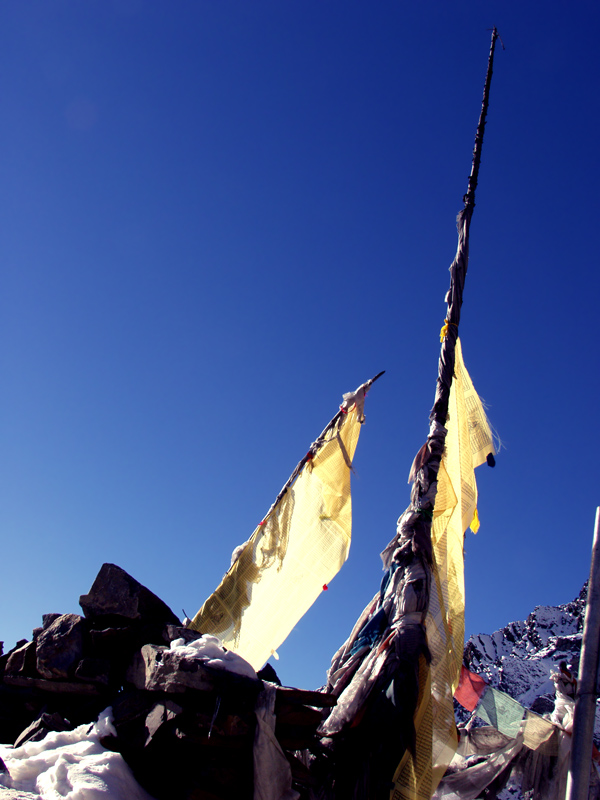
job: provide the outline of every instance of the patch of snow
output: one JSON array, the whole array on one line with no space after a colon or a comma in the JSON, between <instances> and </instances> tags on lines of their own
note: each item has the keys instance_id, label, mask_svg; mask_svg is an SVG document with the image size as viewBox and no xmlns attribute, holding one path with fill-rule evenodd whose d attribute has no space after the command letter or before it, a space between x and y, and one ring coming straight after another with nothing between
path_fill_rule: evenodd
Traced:
<instances>
[{"instance_id":1,"label":"patch of snow","mask_svg":"<svg viewBox=\"0 0 600 800\"><path fill-rule=\"evenodd\" d=\"M0 774L0 787L31 793L40 800L152 800L151 796L139 786L126 762L120 754L105 749L99 742L102 737L114 733L111 717L112 710L108 708L100 716L95 725L85 724L66 732L51 732L41 741L29 742L16 749L8 745L0 745L0 755L8 771Z\"/></svg>"},{"instance_id":2,"label":"patch of snow","mask_svg":"<svg viewBox=\"0 0 600 800\"><path fill-rule=\"evenodd\" d=\"M253 667L239 655L224 648L218 638L204 633L200 638L188 643L182 638L170 642L170 649L183 657L200 659L209 667L227 670L250 678L257 679L257 674Z\"/></svg>"}]
</instances>

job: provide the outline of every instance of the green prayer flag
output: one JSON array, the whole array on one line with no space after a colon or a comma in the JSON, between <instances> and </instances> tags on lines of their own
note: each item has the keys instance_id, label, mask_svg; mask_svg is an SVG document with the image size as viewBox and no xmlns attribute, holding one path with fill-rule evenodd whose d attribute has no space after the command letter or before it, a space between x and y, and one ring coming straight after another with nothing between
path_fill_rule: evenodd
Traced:
<instances>
[{"instance_id":1,"label":"green prayer flag","mask_svg":"<svg viewBox=\"0 0 600 800\"><path fill-rule=\"evenodd\" d=\"M518 734L521 722L525 713L524 707L510 696L492 687L488 686L480 701L475 713L480 717L502 733L514 739Z\"/></svg>"}]
</instances>

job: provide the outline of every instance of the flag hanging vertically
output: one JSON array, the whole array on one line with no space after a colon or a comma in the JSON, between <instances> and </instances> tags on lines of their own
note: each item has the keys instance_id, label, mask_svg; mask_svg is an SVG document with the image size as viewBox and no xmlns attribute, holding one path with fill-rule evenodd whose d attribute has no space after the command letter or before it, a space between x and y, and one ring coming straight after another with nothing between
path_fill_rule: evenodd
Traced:
<instances>
[{"instance_id":1,"label":"flag hanging vertically","mask_svg":"<svg viewBox=\"0 0 600 800\"><path fill-rule=\"evenodd\" d=\"M494 453L492 434L481 403L463 361L460 340L456 341L455 352L455 374L450 393L444 452L439 470L431 533L432 559L430 596L425 625L431 659L428 691L423 693L416 712L416 759L406 753L395 774L393 800L429 800L453 755L456 747L456 729L452 698L459 684L464 644L464 536L468 527L478 528L476 479L474 469L484 463L489 453Z\"/></svg>"},{"instance_id":2,"label":"flag hanging vertically","mask_svg":"<svg viewBox=\"0 0 600 800\"><path fill-rule=\"evenodd\" d=\"M223 645L239 654L257 669L273 654L347 560L351 538L351 505L350 482L353 458L363 418L364 396L374 379L346 395L338 413L309 450L267 514L246 543L235 551L232 564L216 591L208 598L190 624L195 630L218 636Z\"/></svg>"}]
</instances>

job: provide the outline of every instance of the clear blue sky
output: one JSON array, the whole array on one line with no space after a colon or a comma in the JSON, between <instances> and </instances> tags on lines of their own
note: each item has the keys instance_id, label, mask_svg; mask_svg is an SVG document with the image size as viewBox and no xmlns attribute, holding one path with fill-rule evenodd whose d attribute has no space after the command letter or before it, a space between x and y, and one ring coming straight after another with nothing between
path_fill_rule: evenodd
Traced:
<instances>
[{"instance_id":1,"label":"clear blue sky","mask_svg":"<svg viewBox=\"0 0 600 800\"><path fill-rule=\"evenodd\" d=\"M307 448L336 410L342 395L384 368L386 373L369 395L356 461L353 541L349 562L285 643L276 666L284 683L311 689L323 683L329 660L380 583L380 555L409 499L408 469L428 430L448 275L456 244L455 220L466 186L492 28L496 24L507 48L497 53L460 333L467 365L504 444L495 470L479 468L481 530L466 543L467 633L492 631L540 605L567 602L577 594L588 573L595 507L600 501L596 413L599 393L598 105L598 3L474 2L351 2L339 0L85 0L5 0L0 9L0 154L1 528L0 635L6 650L40 623L42 612L74 612L104 561L120 565L181 613L193 614L219 582L234 548L248 537Z\"/></svg>"}]
</instances>

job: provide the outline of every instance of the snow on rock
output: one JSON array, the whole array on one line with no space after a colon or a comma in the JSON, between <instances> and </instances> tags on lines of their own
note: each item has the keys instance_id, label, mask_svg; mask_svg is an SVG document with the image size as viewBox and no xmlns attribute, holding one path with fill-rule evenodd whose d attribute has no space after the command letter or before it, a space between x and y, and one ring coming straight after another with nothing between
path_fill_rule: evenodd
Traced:
<instances>
[{"instance_id":1,"label":"snow on rock","mask_svg":"<svg viewBox=\"0 0 600 800\"><path fill-rule=\"evenodd\" d=\"M126 679L138 689L152 692L183 693L189 689L208 691L215 688L215 673L234 673L236 681L249 679L258 686L258 677L253 667L240 656L222 647L219 640L213 636L196 634L196 638L191 640L185 636L172 640L169 647L152 645L144 645L134 657L126 673Z\"/></svg>"},{"instance_id":2,"label":"snow on rock","mask_svg":"<svg viewBox=\"0 0 600 800\"><path fill-rule=\"evenodd\" d=\"M175 640L170 643L170 649L181 657L200 659L207 667L222 669L251 678L257 679L257 674L253 667L244 659L234 652L224 649L219 639L213 635L204 634L200 638L186 643L185 639L181 638Z\"/></svg>"},{"instance_id":3,"label":"snow on rock","mask_svg":"<svg viewBox=\"0 0 600 800\"><path fill-rule=\"evenodd\" d=\"M50 733L41 741L29 742L18 748L0 745L0 756L7 770L0 773L0 787L10 789L13 797L19 797L20 792L29 793L24 796L37 800L152 800L151 796L141 788L121 755L105 749L100 742L103 737L114 733L110 707L102 713L95 725L83 724L71 731Z\"/></svg>"}]
</instances>

